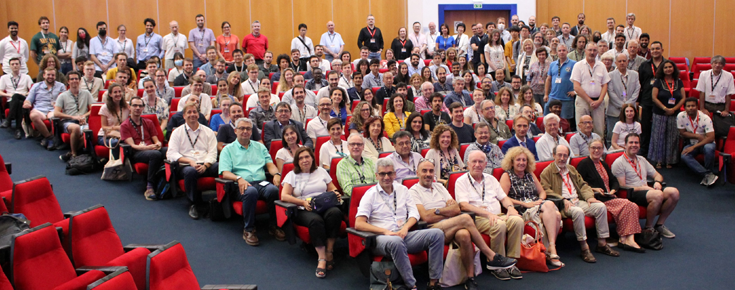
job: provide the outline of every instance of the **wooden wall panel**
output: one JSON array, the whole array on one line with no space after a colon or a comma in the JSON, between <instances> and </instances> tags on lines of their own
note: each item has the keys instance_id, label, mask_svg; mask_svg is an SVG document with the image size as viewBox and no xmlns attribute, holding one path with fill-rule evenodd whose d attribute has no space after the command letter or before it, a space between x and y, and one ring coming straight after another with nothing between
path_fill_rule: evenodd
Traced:
<instances>
[{"instance_id":1,"label":"wooden wall panel","mask_svg":"<svg viewBox=\"0 0 735 290\"><path fill-rule=\"evenodd\" d=\"M719 54L728 57L735 56L735 39L729 33L731 28L735 26L735 19L727 12L735 11L735 1L717 1L715 9L715 30L714 51L713 55Z\"/></svg>"},{"instance_id":2,"label":"wooden wall panel","mask_svg":"<svg viewBox=\"0 0 735 290\"><path fill-rule=\"evenodd\" d=\"M204 14L205 9L203 0L159 0L158 5L160 9L159 14L160 19L163 19L164 26L160 28L163 35L170 33L170 29L168 27L168 22L175 20L179 23L179 33L182 33L188 37L190 30L196 27L195 15L200 14ZM217 29L220 25L221 21L219 17L209 17L205 19L205 27L212 29L217 36ZM192 53L191 50L186 50L186 57L192 57Z\"/></svg>"},{"instance_id":3,"label":"wooden wall panel","mask_svg":"<svg viewBox=\"0 0 735 290\"><path fill-rule=\"evenodd\" d=\"M592 32L597 31L603 33L607 30L606 21L607 18L611 17L615 18L616 24L621 24L625 25L626 5L625 1L599 1L585 0L585 5L584 12L586 17L585 24L591 28Z\"/></svg>"},{"instance_id":4,"label":"wooden wall panel","mask_svg":"<svg viewBox=\"0 0 735 290\"><path fill-rule=\"evenodd\" d=\"M291 39L289 39L289 45L292 38L298 36L298 25L302 23L306 24L308 29L307 36L312 39L314 45L318 45L322 34L327 31L326 24L329 21L333 20L332 0L293 0L293 17L294 21L293 26L293 34Z\"/></svg>"},{"instance_id":5,"label":"wooden wall panel","mask_svg":"<svg viewBox=\"0 0 735 290\"><path fill-rule=\"evenodd\" d=\"M584 0L567 0L563 1L548 1L547 12L548 13L546 18L538 18L537 16L537 21L539 24L548 21L548 24L551 25L551 17L556 16L560 17L561 23L568 22L572 27L577 24L576 18L579 13L583 12L582 9ZM510 24L510 20L508 18L506 25ZM543 19L543 21L538 20Z\"/></svg>"},{"instance_id":6,"label":"wooden wall panel","mask_svg":"<svg viewBox=\"0 0 735 290\"><path fill-rule=\"evenodd\" d=\"M56 33L55 25L60 28L54 17L52 0L28 0L26 1L17 1L13 3L5 3L6 7L1 7L5 12L8 21L12 20L18 22L19 26L19 36L27 41L29 45L32 37L40 31L38 20L40 16L47 16L50 20L50 26L49 30ZM29 74L34 78L38 72L38 67L33 60L29 60L27 64L29 70ZM7 35L7 21L3 25L4 29L3 38Z\"/></svg>"},{"instance_id":7,"label":"wooden wall panel","mask_svg":"<svg viewBox=\"0 0 735 290\"><path fill-rule=\"evenodd\" d=\"M550 15L549 8L549 0L537 0L536 3L536 9L537 9L535 14L537 21L537 25L542 25L540 24L547 23L550 27L551 25L551 18L554 15Z\"/></svg>"},{"instance_id":8,"label":"wooden wall panel","mask_svg":"<svg viewBox=\"0 0 735 290\"><path fill-rule=\"evenodd\" d=\"M350 51L353 60L359 58L359 49L357 46L357 37L361 28L366 26L366 21L369 9L369 5L368 1L352 1L334 0L334 13L335 31L340 33L345 43L344 51ZM384 19L380 20L376 19L376 25L379 26L384 33L388 33L382 25L384 23L389 19Z\"/></svg>"},{"instance_id":9,"label":"wooden wall panel","mask_svg":"<svg viewBox=\"0 0 735 290\"><path fill-rule=\"evenodd\" d=\"M697 1L675 0L671 0L671 31L670 56L689 56L693 57L702 56L712 56L713 38L712 28L714 24L714 0L701 0ZM696 19L696 21L685 21L688 19Z\"/></svg>"},{"instance_id":10,"label":"wooden wall panel","mask_svg":"<svg viewBox=\"0 0 735 290\"><path fill-rule=\"evenodd\" d=\"M400 27L406 27L408 33L411 29L406 26L406 14L405 5L402 1L388 0L370 0L370 12L375 16L376 22L376 26L380 28L383 34L384 42L385 43L384 50L390 48L393 39L398 36L398 31Z\"/></svg>"},{"instance_id":11,"label":"wooden wall panel","mask_svg":"<svg viewBox=\"0 0 735 290\"><path fill-rule=\"evenodd\" d=\"M243 37L250 32L250 13L249 0L228 0L226 1L207 1L206 4L207 18L209 18L206 22L209 28L214 31L215 36L219 36L222 35L222 21L229 21L231 28L231 33L238 36L240 45L241 46ZM168 27L164 35L170 33Z\"/></svg>"},{"instance_id":12,"label":"wooden wall panel","mask_svg":"<svg viewBox=\"0 0 735 290\"><path fill-rule=\"evenodd\" d=\"M261 33L267 37L269 42L269 50L274 52L274 63L277 55L283 53L290 54L290 42L294 34L293 21L291 20L292 10L291 0L273 0L269 1L251 1L252 21L258 20L261 24ZM251 33L250 27L247 27L247 33ZM246 35L240 30L236 30L241 34Z\"/></svg>"},{"instance_id":13,"label":"wooden wall panel","mask_svg":"<svg viewBox=\"0 0 735 290\"><path fill-rule=\"evenodd\" d=\"M69 27L69 39L76 42L76 34L78 29L82 27L84 28L93 36L98 35L95 31L95 26L98 21L107 21L106 4L95 0L66 0L63 5L56 5L57 31L63 26ZM81 7L97 7L97 9L78 9ZM112 29L111 35L117 36L116 30ZM128 37L131 37L128 32Z\"/></svg>"},{"instance_id":14,"label":"wooden wall panel","mask_svg":"<svg viewBox=\"0 0 735 290\"><path fill-rule=\"evenodd\" d=\"M108 36L115 38L119 37L117 30L119 25L124 24L126 28L126 38L132 39L135 45L138 36L145 33L144 19L149 18L156 20L157 28L160 24L158 20L155 2L147 0L128 0L124 1L108 1L109 8L108 9L109 13L108 32ZM85 28L94 36L96 36L95 27L96 21ZM146 7L146 9L138 9L142 7Z\"/></svg>"},{"instance_id":15,"label":"wooden wall panel","mask_svg":"<svg viewBox=\"0 0 735 290\"><path fill-rule=\"evenodd\" d=\"M669 0L650 0L646 1L628 1L628 13L636 13L636 19L635 26L641 27L642 31L649 34L651 37L651 42L656 41L660 41L664 47L664 56L668 57L672 55L680 56L684 54L678 52L672 51L669 42ZM617 22L625 21L623 19ZM694 31L690 30L692 33L696 33Z\"/></svg>"}]
</instances>

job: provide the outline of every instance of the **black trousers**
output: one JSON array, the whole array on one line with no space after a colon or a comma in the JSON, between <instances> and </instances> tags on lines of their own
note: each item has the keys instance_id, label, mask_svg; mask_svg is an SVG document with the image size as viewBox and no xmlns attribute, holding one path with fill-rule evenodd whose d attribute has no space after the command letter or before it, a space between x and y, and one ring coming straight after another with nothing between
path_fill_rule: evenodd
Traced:
<instances>
[{"instance_id":1,"label":"black trousers","mask_svg":"<svg viewBox=\"0 0 735 290\"><path fill-rule=\"evenodd\" d=\"M159 150L153 150L137 151L137 150L133 153L132 160L137 163L147 163L148 165L147 182L152 182L154 178L156 173L162 165L164 159L166 155L167 147L164 147Z\"/></svg>"},{"instance_id":2,"label":"black trousers","mask_svg":"<svg viewBox=\"0 0 735 290\"><path fill-rule=\"evenodd\" d=\"M177 172L177 176L184 179L185 186L184 191L186 192L187 196L192 203L196 205L203 204L202 193L197 191L197 184L198 178L203 177L218 177L218 163L214 163L214 164L202 173L198 173L192 166L179 166Z\"/></svg>"},{"instance_id":3,"label":"black trousers","mask_svg":"<svg viewBox=\"0 0 735 290\"><path fill-rule=\"evenodd\" d=\"M297 210L294 222L298 225L307 227L309 229L309 233L311 240L313 246L318 247L326 246L327 239L331 238L335 238L338 236L341 223L343 219L343 214L339 207L332 207L320 215L314 212L303 210Z\"/></svg>"},{"instance_id":4,"label":"black trousers","mask_svg":"<svg viewBox=\"0 0 735 290\"><path fill-rule=\"evenodd\" d=\"M24 117L26 118L26 123L30 124L29 110L23 108L23 104L26 98L26 97L20 94L14 94L11 98L8 104L9 113L7 117L9 121L16 120L16 129L21 131L21 124Z\"/></svg>"},{"instance_id":5,"label":"black trousers","mask_svg":"<svg viewBox=\"0 0 735 290\"><path fill-rule=\"evenodd\" d=\"M649 149L650 140L651 136L652 123L653 111L653 107L646 106L642 106L641 113L641 119L640 121L642 132L640 140L640 149L638 155L647 156Z\"/></svg>"}]
</instances>

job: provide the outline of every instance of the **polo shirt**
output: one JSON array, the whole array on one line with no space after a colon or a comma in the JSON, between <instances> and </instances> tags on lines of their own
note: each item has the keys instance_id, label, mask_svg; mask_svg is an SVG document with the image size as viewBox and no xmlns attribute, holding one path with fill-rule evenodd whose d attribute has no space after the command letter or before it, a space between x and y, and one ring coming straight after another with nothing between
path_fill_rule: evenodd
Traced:
<instances>
[{"instance_id":1,"label":"polo shirt","mask_svg":"<svg viewBox=\"0 0 735 290\"><path fill-rule=\"evenodd\" d=\"M590 154L589 149L589 144L594 140L601 140L601 137L597 134L593 132L590 133L590 136L586 136L580 132L575 133L570 139L569 144L573 154L577 156L587 156Z\"/></svg>"},{"instance_id":2,"label":"polo shirt","mask_svg":"<svg viewBox=\"0 0 735 290\"><path fill-rule=\"evenodd\" d=\"M410 188L409 192L415 204L421 205L426 209L434 209L443 208L447 206L446 202L453 199L446 189L442 184L437 182L433 182L430 188L426 188L419 183L417 183Z\"/></svg>"},{"instance_id":3,"label":"polo shirt","mask_svg":"<svg viewBox=\"0 0 735 290\"><path fill-rule=\"evenodd\" d=\"M262 34L255 36L252 33L245 36L242 43L243 50L247 53L253 54L254 58L257 60L263 60L264 55L268 47L268 41L267 37Z\"/></svg>"},{"instance_id":4,"label":"polo shirt","mask_svg":"<svg viewBox=\"0 0 735 290\"><path fill-rule=\"evenodd\" d=\"M188 36L188 41L194 43L194 47L191 48L196 50L201 54L206 54L206 48L209 47L212 42L217 41L212 30L208 28L204 28L200 29L196 27L191 29Z\"/></svg>"},{"instance_id":5,"label":"polo shirt","mask_svg":"<svg viewBox=\"0 0 735 290\"><path fill-rule=\"evenodd\" d=\"M223 148L220 154L219 171L220 176L225 170L239 176L249 182L261 181L266 179L264 167L269 163L274 163L268 151L262 143L250 141L247 149L238 142L231 143Z\"/></svg>"},{"instance_id":6,"label":"polo shirt","mask_svg":"<svg viewBox=\"0 0 735 290\"><path fill-rule=\"evenodd\" d=\"M568 96L566 93L574 91L574 85L570 78L571 78L573 68L576 63L575 61L569 59L560 65L560 60L552 62L550 66L547 74L551 79L551 86L549 96L549 98L565 101L573 100L573 98Z\"/></svg>"},{"instance_id":7,"label":"polo shirt","mask_svg":"<svg viewBox=\"0 0 735 290\"><path fill-rule=\"evenodd\" d=\"M164 57L167 60L173 60L175 52L178 52L185 56L185 51L188 47L187 37L179 32L175 37L172 32L162 38L162 48L165 52Z\"/></svg>"},{"instance_id":8,"label":"polo shirt","mask_svg":"<svg viewBox=\"0 0 735 290\"><path fill-rule=\"evenodd\" d=\"M654 167L642 156L636 154L637 162L637 170L633 168L631 164L626 160L625 153L614 161L611 167L611 170L614 176L619 177L625 177L625 185L628 187L638 187L647 185L647 177L654 177L657 173Z\"/></svg>"},{"instance_id":9,"label":"polo shirt","mask_svg":"<svg viewBox=\"0 0 735 290\"><path fill-rule=\"evenodd\" d=\"M154 125L153 121L146 118L140 118L141 122L141 128L136 128L132 123L130 118L127 118L120 126L121 140L125 140L132 137L134 144L139 144L143 141L145 141L145 145L149 145L154 144L152 137L157 135L157 130Z\"/></svg>"},{"instance_id":10,"label":"polo shirt","mask_svg":"<svg viewBox=\"0 0 735 290\"><path fill-rule=\"evenodd\" d=\"M306 130L307 134L310 138L315 139L318 137L316 136L322 136L329 135L328 129L326 127L329 120L328 118L325 122L325 120L322 120L319 116L315 116L313 121L312 119L307 126Z\"/></svg>"},{"instance_id":11,"label":"polo shirt","mask_svg":"<svg viewBox=\"0 0 735 290\"><path fill-rule=\"evenodd\" d=\"M55 105L56 107L60 107L63 113L67 115L76 116L85 115L88 111L90 106L94 101L90 93L86 91L80 89L75 99L71 92L72 91L66 91L60 94L56 100Z\"/></svg>"},{"instance_id":12,"label":"polo shirt","mask_svg":"<svg viewBox=\"0 0 735 290\"><path fill-rule=\"evenodd\" d=\"M727 96L735 94L735 85L732 73L724 70L721 71L720 76L714 76L712 70L707 70L700 73L698 82L695 90L705 93L705 102L721 104L719 103L725 103ZM726 107L730 107L728 103Z\"/></svg>"},{"instance_id":13,"label":"polo shirt","mask_svg":"<svg viewBox=\"0 0 735 290\"><path fill-rule=\"evenodd\" d=\"M330 33L328 31L321 35L320 44L327 49L334 53L339 53L341 47L345 44L340 34L336 32Z\"/></svg>"},{"instance_id":14,"label":"polo shirt","mask_svg":"<svg viewBox=\"0 0 735 290\"><path fill-rule=\"evenodd\" d=\"M591 99L596 100L600 97L602 86L610 81L609 75L603 63L596 61L591 66L585 59L576 63L573 67L570 80L579 82L582 88Z\"/></svg>"}]
</instances>

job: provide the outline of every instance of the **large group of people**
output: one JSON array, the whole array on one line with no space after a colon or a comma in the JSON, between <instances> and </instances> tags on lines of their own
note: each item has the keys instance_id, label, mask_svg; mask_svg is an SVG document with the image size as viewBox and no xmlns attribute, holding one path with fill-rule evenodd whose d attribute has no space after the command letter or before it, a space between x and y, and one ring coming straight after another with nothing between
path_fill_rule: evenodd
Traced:
<instances>
[{"instance_id":1,"label":"large group of people","mask_svg":"<svg viewBox=\"0 0 735 290\"><path fill-rule=\"evenodd\" d=\"M0 41L3 75L0 79L0 96L7 98L9 112L0 127L15 127L15 138L37 138L49 151L67 145L71 151L60 156L65 162L83 153L82 133L89 125L90 108L101 91L100 129L94 142L113 148L123 143L133 147L133 161L150 164L144 198L154 201L153 176L164 160L178 164L176 175L183 180L191 218L199 219L207 208L197 184L199 177L218 177L234 182L230 199L242 201L243 240L254 247L260 243L255 228L256 201L265 200L270 214L268 233L283 241L287 235L276 224L274 200L280 199L298 205L294 222L307 228L319 256L316 277L324 277L334 266L333 249L345 214L356 215L355 229L379 234L374 254L390 256L408 287L416 287L407 253L429 251L430 289L438 289L443 266L442 247L454 241L463 249L461 258L467 272L466 289L475 289L473 242L487 259L487 268L500 280L523 278L517 266L525 221L537 222L549 264L563 266L555 243L562 218L571 218L584 262L596 262L587 241L585 217L595 218L597 253L617 257L621 254L609 245L608 211L614 217L621 250L646 252L633 238L635 234L655 231L667 239L676 237L664 224L679 202L678 189L662 186L663 176L656 170L683 161L710 187L718 180L712 114L725 115L735 88L732 73L723 70L725 57L713 56L711 70L702 71L697 88L701 98L687 98L675 63L663 57L664 45L635 25L635 14L628 14L622 26L609 17L604 34L589 28L582 13L574 26L555 17L540 25L533 16L526 23L514 15L507 26L503 17L489 23L460 23L453 29L446 24L429 23L426 34L420 22L400 28L395 39L386 42L373 14L359 33L355 60L331 21L317 43L307 36L307 25L298 25L299 35L291 40L291 50L280 54L273 53L258 21L251 23L250 33L240 40L228 21L222 22L220 37L204 25L204 15L195 16L196 27L186 35L179 32L176 20L169 23L170 33L164 36L154 33L155 20L144 19L146 30L135 42L125 36L125 24L117 27L118 39L111 38L106 22L97 22L95 38L79 27L75 43L64 25L55 36L45 15L39 19L40 32L29 43L18 37L18 22L8 21L9 36ZM357 185L377 183L364 194L354 214L335 207L317 215L309 199L327 191L348 198ZM69 145L61 143L43 123L53 117L62 120L58 130L70 134ZM34 82L28 74L28 59L42 67ZM605 163L605 152L625 150L612 164ZM538 161L552 161L539 176L533 174ZM428 229L408 231L418 220L428 223ZM646 208L646 224L640 226L638 205ZM413 177L420 181L408 189L400 182ZM625 199L615 197L622 187L632 188ZM160 128L141 115L156 114ZM569 164L571 157L586 157L575 167ZM451 182L450 174L466 170L466 174ZM293 163L293 170L281 177L286 163ZM165 140L158 140L157 128L165 132ZM499 180L492 175L497 168L503 169ZM484 242L481 234L490 235L490 245ZM703 153L704 166L694 158ZM184 87L179 99L174 87ZM143 98L136 96L136 89L144 90ZM113 82L104 90L105 79ZM190 49L194 58L184 57ZM454 197L446 189L455 188Z\"/></svg>"}]
</instances>

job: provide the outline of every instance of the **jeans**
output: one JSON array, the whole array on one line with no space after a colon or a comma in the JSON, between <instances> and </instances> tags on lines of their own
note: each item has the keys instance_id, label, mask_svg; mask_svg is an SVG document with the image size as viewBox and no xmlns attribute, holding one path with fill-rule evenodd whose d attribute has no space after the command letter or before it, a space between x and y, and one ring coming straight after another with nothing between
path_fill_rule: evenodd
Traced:
<instances>
[{"instance_id":1,"label":"jeans","mask_svg":"<svg viewBox=\"0 0 735 290\"><path fill-rule=\"evenodd\" d=\"M615 116L616 117L610 116L606 116L606 143L609 148L611 145L611 140L615 124L619 121L619 117Z\"/></svg>"},{"instance_id":2,"label":"jeans","mask_svg":"<svg viewBox=\"0 0 735 290\"><path fill-rule=\"evenodd\" d=\"M265 185L261 185L261 181L251 181L249 187L241 194L238 193L242 204L242 212L244 223L244 230L251 232L255 227L256 204L259 199L266 201L269 215L270 215L269 222L270 226L276 226L276 220L274 201L278 199L279 195L279 191L277 187L269 182Z\"/></svg>"},{"instance_id":3,"label":"jeans","mask_svg":"<svg viewBox=\"0 0 735 290\"><path fill-rule=\"evenodd\" d=\"M423 251L428 250L428 255L429 273L430 279L440 279L442 274L443 268L444 232L439 229L425 229L408 232L404 240L397 236L391 236L381 235L376 238L375 254L385 256L390 256L407 286L412 287L416 285L416 280L413 275L413 270L410 261L408 257L408 253L417 253Z\"/></svg>"},{"instance_id":4,"label":"jeans","mask_svg":"<svg viewBox=\"0 0 735 290\"><path fill-rule=\"evenodd\" d=\"M685 154L681 154L681 160L691 169L695 171L699 175L703 176L709 173L714 173L715 171L714 165L716 144L713 142L697 148L693 149L691 153ZM694 158L700 154L704 154L704 167ZM689 144L683 147L685 149L693 146L693 144Z\"/></svg>"},{"instance_id":5,"label":"jeans","mask_svg":"<svg viewBox=\"0 0 735 290\"><path fill-rule=\"evenodd\" d=\"M60 67L60 72L65 75L70 71L73 70L73 66L71 62L67 62L69 63L62 63Z\"/></svg>"},{"instance_id":6,"label":"jeans","mask_svg":"<svg viewBox=\"0 0 735 290\"><path fill-rule=\"evenodd\" d=\"M166 155L167 148L165 147L159 150L155 150L135 151L132 155L132 159L137 163L148 163L148 170L147 177L146 181L149 183L153 182L155 177L156 172L160 169L163 163L164 158Z\"/></svg>"},{"instance_id":7,"label":"jeans","mask_svg":"<svg viewBox=\"0 0 735 290\"><path fill-rule=\"evenodd\" d=\"M370 52L368 58L369 60L374 59L376 59L381 60L381 54L378 52Z\"/></svg>"},{"instance_id":8,"label":"jeans","mask_svg":"<svg viewBox=\"0 0 735 290\"><path fill-rule=\"evenodd\" d=\"M179 166L177 172L178 176L184 179L184 189L189 199L194 205L198 205L203 204L202 196L201 192L197 192L198 179L202 177L218 177L218 163L215 163L207 169L202 173L198 173L194 167L190 166Z\"/></svg>"},{"instance_id":9,"label":"jeans","mask_svg":"<svg viewBox=\"0 0 735 290\"><path fill-rule=\"evenodd\" d=\"M119 148L117 148L119 141L119 139L115 138L107 138L106 140L104 136L98 136L98 145L104 146L108 146L114 148L110 151L112 151L113 156L115 159L119 158Z\"/></svg>"},{"instance_id":10,"label":"jeans","mask_svg":"<svg viewBox=\"0 0 735 290\"><path fill-rule=\"evenodd\" d=\"M334 59L334 58L331 54L327 53L325 53L325 59L329 61L330 63L331 65L331 63Z\"/></svg>"},{"instance_id":11,"label":"jeans","mask_svg":"<svg viewBox=\"0 0 735 290\"><path fill-rule=\"evenodd\" d=\"M194 56L193 57L193 65L195 69L201 67L202 65L207 63L207 62L206 58L205 61L201 61L198 57Z\"/></svg>"}]
</instances>

